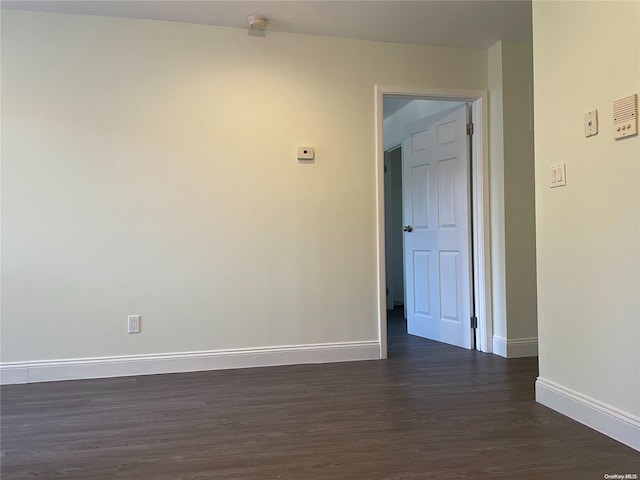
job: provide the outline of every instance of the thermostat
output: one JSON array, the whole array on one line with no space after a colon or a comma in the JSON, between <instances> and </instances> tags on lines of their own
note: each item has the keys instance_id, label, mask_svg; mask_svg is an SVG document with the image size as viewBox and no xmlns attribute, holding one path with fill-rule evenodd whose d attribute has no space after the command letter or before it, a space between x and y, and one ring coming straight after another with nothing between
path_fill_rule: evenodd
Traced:
<instances>
[{"instance_id":1,"label":"thermostat","mask_svg":"<svg viewBox=\"0 0 640 480\"><path fill-rule=\"evenodd\" d=\"M314 158L314 149L311 147L299 147L297 152L297 156L299 160L313 160Z\"/></svg>"}]
</instances>

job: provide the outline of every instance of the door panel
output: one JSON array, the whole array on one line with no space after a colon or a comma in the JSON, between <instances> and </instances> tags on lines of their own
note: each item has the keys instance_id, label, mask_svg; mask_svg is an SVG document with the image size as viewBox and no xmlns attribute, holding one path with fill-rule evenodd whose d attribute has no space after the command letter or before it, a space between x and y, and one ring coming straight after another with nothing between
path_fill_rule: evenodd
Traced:
<instances>
[{"instance_id":1,"label":"door panel","mask_svg":"<svg viewBox=\"0 0 640 480\"><path fill-rule=\"evenodd\" d=\"M455 212L456 208L456 189L455 189L457 170L457 164L458 158L454 158L442 160L437 163L438 177L438 215L440 228L457 228Z\"/></svg>"},{"instance_id":2,"label":"door panel","mask_svg":"<svg viewBox=\"0 0 640 480\"><path fill-rule=\"evenodd\" d=\"M408 333L471 349L471 330L469 322L471 307L469 196L469 146L466 126L468 115L467 105L464 105L409 124L405 129L403 155L404 225L413 227L404 233L405 253L405 273L408 304Z\"/></svg>"},{"instance_id":3,"label":"door panel","mask_svg":"<svg viewBox=\"0 0 640 480\"><path fill-rule=\"evenodd\" d=\"M413 251L413 259L414 283L420 285L425 285L428 287L424 289L414 289L414 312L419 315L427 316L431 315L431 311L429 295L429 280L428 275L430 270L429 266L430 262L430 251Z\"/></svg>"},{"instance_id":4,"label":"door panel","mask_svg":"<svg viewBox=\"0 0 640 480\"><path fill-rule=\"evenodd\" d=\"M412 227L415 229L429 229L428 197L429 189L429 174L428 165L418 165L412 168L411 178L412 182L412 202L414 206L412 213Z\"/></svg>"},{"instance_id":5,"label":"door panel","mask_svg":"<svg viewBox=\"0 0 640 480\"><path fill-rule=\"evenodd\" d=\"M455 251L440 251L440 293L441 319L446 320L459 322L458 303L457 280L459 268L458 263L459 252Z\"/></svg>"}]
</instances>

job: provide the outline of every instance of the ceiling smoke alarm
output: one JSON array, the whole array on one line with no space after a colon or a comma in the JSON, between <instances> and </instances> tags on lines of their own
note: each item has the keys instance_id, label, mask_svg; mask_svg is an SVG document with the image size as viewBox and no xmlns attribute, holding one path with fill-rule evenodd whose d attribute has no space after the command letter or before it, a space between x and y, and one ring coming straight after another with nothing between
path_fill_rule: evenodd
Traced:
<instances>
[{"instance_id":1,"label":"ceiling smoke alarm","mask_svg":"<svg viewBox=\"0 0 640 480\"><path fill-rule=\"evenodd\" d=\"M249 15L248 19L250 31L251 30L262 32L266 29L268 22L267 16L259 15Z\"/></svg>"}]
</instances>

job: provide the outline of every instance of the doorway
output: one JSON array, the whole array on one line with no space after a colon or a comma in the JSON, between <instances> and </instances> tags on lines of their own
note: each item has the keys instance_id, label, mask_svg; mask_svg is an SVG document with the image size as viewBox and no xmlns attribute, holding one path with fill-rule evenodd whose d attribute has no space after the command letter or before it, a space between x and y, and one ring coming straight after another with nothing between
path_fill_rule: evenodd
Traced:
<instances>
[{"instance_id":1,"label":"doorway","mask_svg":"<svg viewBox=\"0 0 640 480\"><path fill-rule=\"evenodd\" d=\"M471 140L471 154L474 160L470 173L472 206L469 211L471 222L471 258L470 270L474 271L474 280L470 287L470 293L476 300L477 327L474 332L476 349L485 352L491 352L491 341L492 333L490 311L489 232L488 217L488 165L486 131L483 127L486 123L486 91L426 90L376 86L376 149L378 180L377 190L378 210L378 255L379 309L379 328L381 348L380 357L387 358L387 308L391 309L399 303L399 289L406 296L406 282L398 287L398 249L398 236L391 231L397 225L397 194L390 188L385 189L385 175L393 175L401 150L401 141L396 141L394 146L389 144L389 129L385 130L384 113L384 104L395 106L395 110L420 110L406 106L414 100L429 101L431 112L466 103L472 107L471 121L474 131Z\"/></svg>"},{"instance_id":2,"label":"doorway","mask_svg":"<svg viewBox=\"0 0 640 480\"><path fill-rule=\"evenodd\" d=\"M385 245L386 267L386 292L387 310L392 310L396 307L405 306L403 245L402 224L402 196L403 192L402 177L402 145L399 144L385 151L384 169L385 173Z\"/></svg>"}]
</instances>

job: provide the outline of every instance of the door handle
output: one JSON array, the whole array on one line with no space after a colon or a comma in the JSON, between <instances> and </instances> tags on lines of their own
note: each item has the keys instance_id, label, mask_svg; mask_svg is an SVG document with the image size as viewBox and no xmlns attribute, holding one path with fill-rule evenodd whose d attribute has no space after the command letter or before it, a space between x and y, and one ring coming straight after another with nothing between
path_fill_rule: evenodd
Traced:
<instances>
[{"instance_id":1,"label":"door handle","mask_svg":"<svg viewBox=\"0 0 640 480\"><path fill-rule=\"evenodd\" d=\"M413 231L413 227L409 225L405 226L403 228L404 233L405 232L409 232L409 233Z\"/></svg>"}]
</instances>

